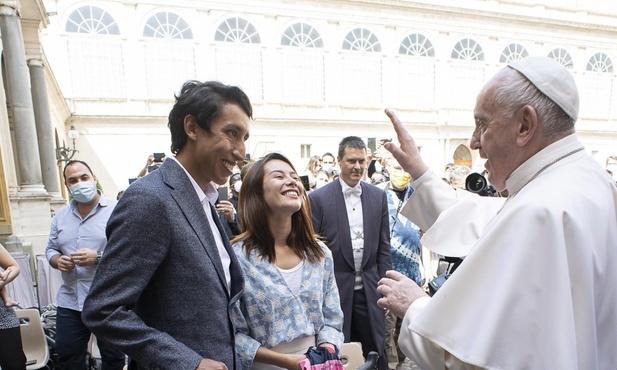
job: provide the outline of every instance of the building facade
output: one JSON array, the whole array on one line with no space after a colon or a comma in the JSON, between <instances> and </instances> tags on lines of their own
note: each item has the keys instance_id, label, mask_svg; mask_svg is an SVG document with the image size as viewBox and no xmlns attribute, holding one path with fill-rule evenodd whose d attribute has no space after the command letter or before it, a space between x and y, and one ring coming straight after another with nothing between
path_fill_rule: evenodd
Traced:
<instances>
[{"instance_id":1,"label":"building facade","mask_svg":"<svg viewBox=\"0 0 617 370\"><path fill-rule=\"evenodd\" d=\"M465 163L478 170L483 162L467 147L474 125L472 112L479 89L495 72L509 62L525 56L551 56L571 69L580 90L581 106L577 130L588 151L602 164L608 155L617 154L617 32L617 3L610 0L565 0L557 3L547 0L460 0L456 1L364 0L262 0L210 1L44 0L45 11L39 35L48 78L59 88L48 94L56 144L67 142L66 133L72 124L79 133L76 158L89 162L107 195L112 196L129 185L153 152L169 152L170 141L166 119L180 85L188 79L220 81L241 86L254 104L254 118L247 150L254 159L274 150L284 153L302 170L311 155L335 152L342 136L357 135L371 143L395 136L383 108L395 108L422 148L423 157L438 171L448 162ZM13 208L22 185L13 175L18 172L15 158L6 158L4 146L15 148L17 139L5 140L3 130L3 161L9 199L3 202ZM42 193L63 194L61 185L55 190Z\"/></svg>"}]
</instances>

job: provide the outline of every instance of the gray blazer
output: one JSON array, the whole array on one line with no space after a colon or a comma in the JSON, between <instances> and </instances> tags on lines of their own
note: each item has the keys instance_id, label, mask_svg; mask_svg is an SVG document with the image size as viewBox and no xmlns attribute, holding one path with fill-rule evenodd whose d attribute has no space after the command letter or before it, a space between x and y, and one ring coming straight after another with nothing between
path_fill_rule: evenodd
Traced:
<instances>
[{"instance_id":1,"label":"gray blazer","mask_svg":"<svg viewBox=\"0 0 617 370\"><path fill-rule=\"evenodd\" d=\"M231 261L231 285L229 294L217 247L203 208L189 179L183 169L173 160L166 160L159 169L131 185L123 195L110 218L107 227L108 243L83 309L82 319L96 336L113 344L131 358L130 369L195 369L204 357L225 363L230 370L236 368L237 361L234 342L234 329L230 316L231 308L240 296L243 285L242 271L215 212L215 219Z\"/></svg>"},{"instance_id":2,"label":"gray blazer","mask_svg":"<svg viewBox=\"0 0 617 370\"><path fill-rule=\"evenodd\" d=\"M315 232L324 237L324 241L331 250L333 255L336 281L339 289L344 319L343 331L347 342L350 338L351 318L355 280L355 269L349 224L342 187L338 179L315 191L309 194L312 210L312 219ZM364 238L364 251L362 263L362 273L365 294L369 305L370 327L373 337L378 348L382 354L384 348L385 323L383 309L377 306L377 301L380 297L376 290L377 284L379 280L391 266L388 212L386 193L381 189L361 181L362 193L361 198L363 214Z\"/></svg>"}]
</instances>

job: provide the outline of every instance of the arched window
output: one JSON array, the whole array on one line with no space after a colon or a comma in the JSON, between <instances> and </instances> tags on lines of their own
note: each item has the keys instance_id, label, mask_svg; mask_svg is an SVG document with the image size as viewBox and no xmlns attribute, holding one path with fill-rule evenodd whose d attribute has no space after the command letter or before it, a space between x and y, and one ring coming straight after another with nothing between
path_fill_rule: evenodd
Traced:
<instances>
[{"instance_id":1,"label":"arched window","mask_svg":"<svg viewBox=\"0 0 617 370\"><path fill-rule=\"evenodd\" d=\"M514 43L507 46L502 52L500 58L500 63L510 63L526 57L530 54L527 51L523 46L519 44Z\"/></svg>"},{"instance_id":2,"label":"arched window","mask_svg":"<svg viewBox=\"0 0 617 370\"><path fill-rule=\"evenodd\" d=\"M472 167L472 160L471 153L469 149L469 148L462 144L460 144L455 150L454 154L453 155L453 160L455 165L462 165L466 166L470 168Z\"/></svg>"},{"instance_id":3,"label":"arched window","mask_svg":"<svg viewBox=\"0 0 617 370\"><path fill-rule=\"evenodd\" d=\"M148 37L170 39L193 39L192 31L186 21L176 14L168 12L159 12L149 18L144 27L143 34L144 37Z\"/></svg>"},{"instance_id":4,"label":"arched window","mask_svg":"<svg viewBox=\"0 0 617 370\"><path fill-rule=\"evenodd\" d=\"M554 48L547 56L559 62L567 68L572 68L573 66L573 61L571 56L568 51L562 48Z\"/></svg>"},{"instance_id":5,"label":"arched window","mask_svg":"<svg viewBox=\"0 0 617 370\"><path fill-rule=\"evenodd\" d=\"M295 23L286 29L281 38L281 45L285 46L289 46L311 48L323 48L323 41L317 30L309 24L303 23Z\"/></svg>"},{"instance_id":6,"label":"arched window","mask_svg":"<svg viewBox=\"0 0 617 370\"><path fill-rule=\"evenodd\" d=\"M454 47L452 51L451 57L454 59L466 60L471 61L484 61L484 55L483 51L481 47L476 41L472 39L467 38L459 41Z\"/></svg>"},{"instance_id":7,"label":"arched window","mask_svg":"<svg viewBox=\"0 0 617 370\"><path fill-rule=\"evenodd\" d=\"M364 28L356 28L348 33L343 42L342 48L345 50L357 51L366 52L381 52L381 46L379 41L377 37L370 31Z\"/></svg>"},{"instance_id":8,"label":"arched window","mask_svg":"<svg viewBox=\"0 0 617 370\"><path fill-rule=\"evenodd\" d=\"M83 6L73 11L68 18L66 25L66 32L81 33L104 35L120 35L119 28L113 17L103 9L95 6Z\"/></svg>"},{"instance_id":9,"label":"arched window","mask_svg":"<svg viewBox=\"0 0 617 370\"><path fill-rule=\"evenodd\" d=\"M68 60L70 71L71 91L67 93L67 96L78 98L116 98L125 96L125 83L122 41L119 37L106 37L110 35L120 35L119 27L113 17L104 10L96 6L80 6L71 12L66 23Z\"/></svg>"},{"instance_id":10,"label":"arched window","mask_svg":"<svg viewBox=\"0 0 617 370\"><path fill-rule=\"evenodd\" d=\"M613 66L612 62L608 56L604 53L598 52L591 57L588 62L586 70L596 72L613 73Z\"/></svg>"},{"instance_id":11,"label":"arched window","mask_svg":"<svg viewBox=\"0 0 617 370\"><path fill-rule=\"evenodd\" d=\"M403 39L399 48L399 54L414 56L425 57L435 57L435 52L433 46L430 40L421 34L414 33L407 36Z\"/></svg>"},{"instance_id":12,"label":"arched window","mask_svg":"<svg viewBox=\"0 0 617 370\"><path fill-rule=\"evenodd\" d=\"M218 41L234 43L241 43L260 44L260 37L255 27L245 19L237 17L232 17L222 22L218 27L215 34L215 41Z\"/></svg>"}]
</instances>

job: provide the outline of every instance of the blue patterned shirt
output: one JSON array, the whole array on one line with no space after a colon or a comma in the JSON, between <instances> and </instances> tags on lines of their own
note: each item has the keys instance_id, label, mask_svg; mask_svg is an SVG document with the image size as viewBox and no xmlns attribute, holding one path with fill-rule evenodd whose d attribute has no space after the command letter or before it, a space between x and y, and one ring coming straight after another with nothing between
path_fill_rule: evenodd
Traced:
<instances>
[{"instance_id":1,"label":"blue patterned shirt","mask_svg":"<svg viewBox=\"0 0 617 370\"><path fill-rule=\"evenodd\" d=\"M319 243L327 256L319 263L310 263L305 260L301 287L297 295L291 291L277 267L267 259L262 260L253 249L248 261L242 243L234 244L234 249L244 272L245 282L243 294L231 313L236 330L236 350L240 357L243 369L251 368L256 353L259 347L271 348L285 342L290 342L298 337L316 336L316 344L327 342L334 344L340 352L344 336L342 332L343 318L338 290L335 279L331 252L324 244Z\"/></svg>"},{"instance_id":2,"label":"blue patterned shirt","mask_svg":"<svg viewBox=\"0 0 617 370\"><path fill-rule=\"evenodd\" d=\"M422 272L422 267L421 256L422 246L420 242L420 228L413 223L400 213L401 206L406 202L413 193L413 188L409 185L405 191L402 201L395 191L391 189L388 181L383 185L387 195L390 228L391 236L390 242L391 248L392 268L413 280L421 287L424 283L424 278Z\"/></svg>"}]
</instances>

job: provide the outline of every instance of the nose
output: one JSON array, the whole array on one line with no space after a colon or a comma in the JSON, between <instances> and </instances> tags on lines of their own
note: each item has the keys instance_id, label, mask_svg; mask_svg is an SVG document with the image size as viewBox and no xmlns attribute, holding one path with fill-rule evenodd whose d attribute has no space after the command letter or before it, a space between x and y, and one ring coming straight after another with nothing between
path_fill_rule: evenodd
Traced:
<instances>
[{"instance_id":1,"label":"nose","mask_svg":"<svg viewBox=\"0 0 617 370\"><path fill-rule=\"evenodd\" d=\"M244 142L242 141L241 143L237 144L233 152L234 158L235 156L236 161L242 161L245 159L246 153L246 146Z\"/></svg>"},{"instance_id":2,"label":"nose","mask_svg":"<svg viewBox=\"0 0 617 370\"><path fill-rule=\"evenodd\" d=\"M478 150L481 148L479 136L476 130L474 132L471 137L470 142L470 148L474 150Z\"/></svg>"}]
</instances>

